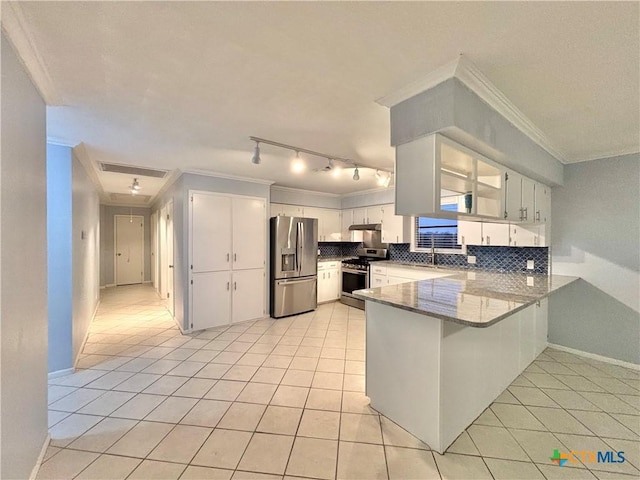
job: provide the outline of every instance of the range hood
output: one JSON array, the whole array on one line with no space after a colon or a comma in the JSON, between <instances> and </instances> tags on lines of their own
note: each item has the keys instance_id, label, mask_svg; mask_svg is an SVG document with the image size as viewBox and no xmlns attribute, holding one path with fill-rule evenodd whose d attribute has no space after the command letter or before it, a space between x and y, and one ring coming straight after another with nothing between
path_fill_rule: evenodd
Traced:
<instances>
[{"instance_id":1,"label":"range hood","mask_svg":"<svg viewBox=\"0 0 640 480\"><path fill-rule=\"evenodd\" d=\"M380 224L358 224L354 225L351 225L349 228L350 231L381 231L382 229L382 225Z\"/></svg>"}]
</instances>

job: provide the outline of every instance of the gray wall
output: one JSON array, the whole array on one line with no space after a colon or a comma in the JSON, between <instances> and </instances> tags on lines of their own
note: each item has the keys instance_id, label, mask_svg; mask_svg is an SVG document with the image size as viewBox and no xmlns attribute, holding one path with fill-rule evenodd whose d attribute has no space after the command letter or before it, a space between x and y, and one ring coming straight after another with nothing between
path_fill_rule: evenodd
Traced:
<instances>
[{"instance_id":1,"label":"gray wall","mask_svg":"<svg viewBox=\"0 0 640 480\"><path fill-rule=\"evenodd\" d=\"M48 342L50 346L48 354L48 371L53 372L71 368L73 364L72 331L72 224L72 152L70 147L54 145L47 145L47 238L48 276Z\"/></svg>"},{"instance_id":2,"label":"gray wall","mask_svg":"<svg viewBox=\"0 0 640 480\"><path fill-rule=\"evenodd\" d=\"M561 185L563 181L563 166L559 161L509 122L479 97L457 78L452 78L391 108L391 145L396 146L435 132L440 132L512 169L549 185Z\"/></svg>"},{"instance_id":3,"label":"gray wall","mask_svg":"<svg viewBox=\"0 0 640 480\"><path fill-rule=\"evenodd\" d=\"M144 281L152 281L151 274L151 235L150 222L151 208L135 207L123 207L100 205L100 236L101 240L100 259L100 286L111 286L115 284L114 259L114 215L140 215L144 217Z\"/></svg>"},{"instance_id":4,"label":"gray wall","mask_svg":"<svg viewBox=\"0 0 640 480\"><path fill-rule=\"evenodd\" d=\"M47 254L46 231L46 122L45 105L3 33L0 42L1 71L2 75L0 97L1 132L0 157L0 241L2 248L0 254L0 418L0 479L29 479L47 436Z\"/></svg>"},{"instance_id":5,"label":"gray wall","mask_svg":"<svg viewBox=\"0 0 640 480\"><path fill-rule=\"evenodd\" d=\"M395 204L395 188L385 188L387 189L370 192L348 195L343 196L341 202L341 208L344 209L358 208L372 205Z\"/></svg>"},{"instance_id":6,"label":"gray wall","mask_svg":"<svg viewBox=\"0 0 640 480\"><path fill-rule=\"evenodd\" d=\"M100 220L99 197L95 187L79 160L73 155L72 170L72 214L72 229L71 234L73 249L72 263L73 267L73 284L72 288L73 304L73 324L72 331L73 359L77 358L87 333L99 300L100 254Z\"/></svg>"},{"instance_id":7,"label":"gray wall","mask_svg":"<svg viewBox=\"0 0 640 480\"><path fill-rule=\"evenodd\" d=\"M265 198L268 206L270 202L270 185L194 174L182 174L167 190L153 206L152 211L160 210L167 202L173 201L174 249L174 297L175 319L183 328L188 329L189 307L188 303L189 279L188 261L189 255L188 247L189 230L189 208L188 195L190 190L194 190L260 197ZM268 261L266 278L269 279Z\"/></svg>"},{"instance_id":8,"label":"gray wall","mask_svg":"<svg viewBox=\"0 0 640 480\"><path fill-rule=\"evenodd\" d=\"M614 158L598 160L565 166L565 185L552 189L552 269L554 274L580 276L581 281L550 297L549 342L633 363L640 365L640 154Z\"/></svg>"},{"instance_id":9,"label":"gray wall","mask_svg":"<svg viewBox=\"0 0 640 480\"><path fill-rule=\"evenodd\" d=\"M271 198L271 202L276 203L296 205L325 208L337 209L341 209L341 197L337 195L323 195L314 192L290 189L283 189L273 185L270 190Z\"/></svg>"}]
</instances>

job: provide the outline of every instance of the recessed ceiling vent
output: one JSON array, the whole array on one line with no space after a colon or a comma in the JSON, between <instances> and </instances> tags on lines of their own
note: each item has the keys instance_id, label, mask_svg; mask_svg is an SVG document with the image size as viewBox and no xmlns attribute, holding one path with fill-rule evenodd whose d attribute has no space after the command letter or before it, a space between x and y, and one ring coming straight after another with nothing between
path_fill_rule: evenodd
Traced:
<instances>
[{"instance_id":1,"label":"recessed ceiling vent","mask_svg":"<svg viewBox=\"0 0 640 480\"><path fill-rule=\"evenodd\" d=\"M165 170L159 170L125 165L119 164L112 164L108 163L100 162L100 166L101 170L107 172L120 173L129 175L134 176L143 176L159 178L164 178L168 172Z\"/></svg>"},{"instance_id":2,"label":"recessed ceiling vent","mask_svg":"<svg viewBox=\"0 0 640 480\"><path fill-rule=\"evenodd\" d=\"M151 196L147 195L136 195L116 193L112 193L108 196L112 201L122 203L129 203L142 204L146 203L150 200Z\"/></svg>"}]
</instances>

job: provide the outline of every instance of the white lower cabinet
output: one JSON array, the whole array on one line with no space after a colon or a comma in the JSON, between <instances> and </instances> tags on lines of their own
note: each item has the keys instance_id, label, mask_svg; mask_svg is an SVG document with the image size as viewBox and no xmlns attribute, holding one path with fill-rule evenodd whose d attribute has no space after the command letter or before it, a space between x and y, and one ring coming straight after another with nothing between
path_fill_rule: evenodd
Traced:
<instances>
[{"instance_id":1,"label":"white lower cabinet","mask_svg":"<svg viewBox=\"0 0 640 480\"><path fill-rule=\"evenodd\" d=\"M318 265L318 277L317 302L321 303L338 300L341 292L341 287L340 262L320 262Z\"/></svg>"},{"instance_id":2,"label":"white lower cabinet","mask_svg":"<svg viewBox=\"0 0 640 480\"><path fill-rule=\"evenodd\" d=\"M197 273L192 275L192 297L191 330L200 330L229 324L231 308L231 271L220 271L216 272Z\"/></svg>"},{"instance_id":3,"label":"white lower cabinet","mask_svg":"<svg viewBox=\"0 0 640 480\"><path fill-rule=\"evenodd\" d=\"M264 304L265 306L265 274L263 269L251 269L232 272L232 316L231 321L234 323L259 318L265 315Z\"/></svg>"},{"instance_id":4,"label":"white lower cabinet","mask_svg":"<svg viewBox=\"0 0 640 480\"><path fill-rule=\"evenodd\" d=\"M380 287L388 284L387 281L387 276L385 273L384 275L378 274L372 274L370 278L370 287L374 288L375 287Z\"/></svg>"},{"instance_id":5,"label":"white lower cabinet","mask_svg":"<svg viewBox=\"0 0 640 480\"><path fill-rule=\"evenodd\" d=\"M542 298L535 306L535 355L536 357L546 349L548 340L548 298Z\"/></svg>"}]
</instances>

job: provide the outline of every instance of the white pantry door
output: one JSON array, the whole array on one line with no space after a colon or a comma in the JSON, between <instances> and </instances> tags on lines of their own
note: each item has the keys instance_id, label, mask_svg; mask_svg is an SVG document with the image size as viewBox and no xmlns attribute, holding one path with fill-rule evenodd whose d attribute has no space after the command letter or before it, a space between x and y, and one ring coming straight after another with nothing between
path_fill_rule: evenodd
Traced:
<instances>
[{"instance_id":1,"label":"white pantry door","mask_svg":"<svg viewBox=\"0 0 640 480\"><path fill-rule=\"evenodd\" d=\"M115 280L116 285L140 284L143 280L144 232L144 220L142 216L126 216L116 215L114 220L115 224Z\"/></svg>"}]
</instances>

